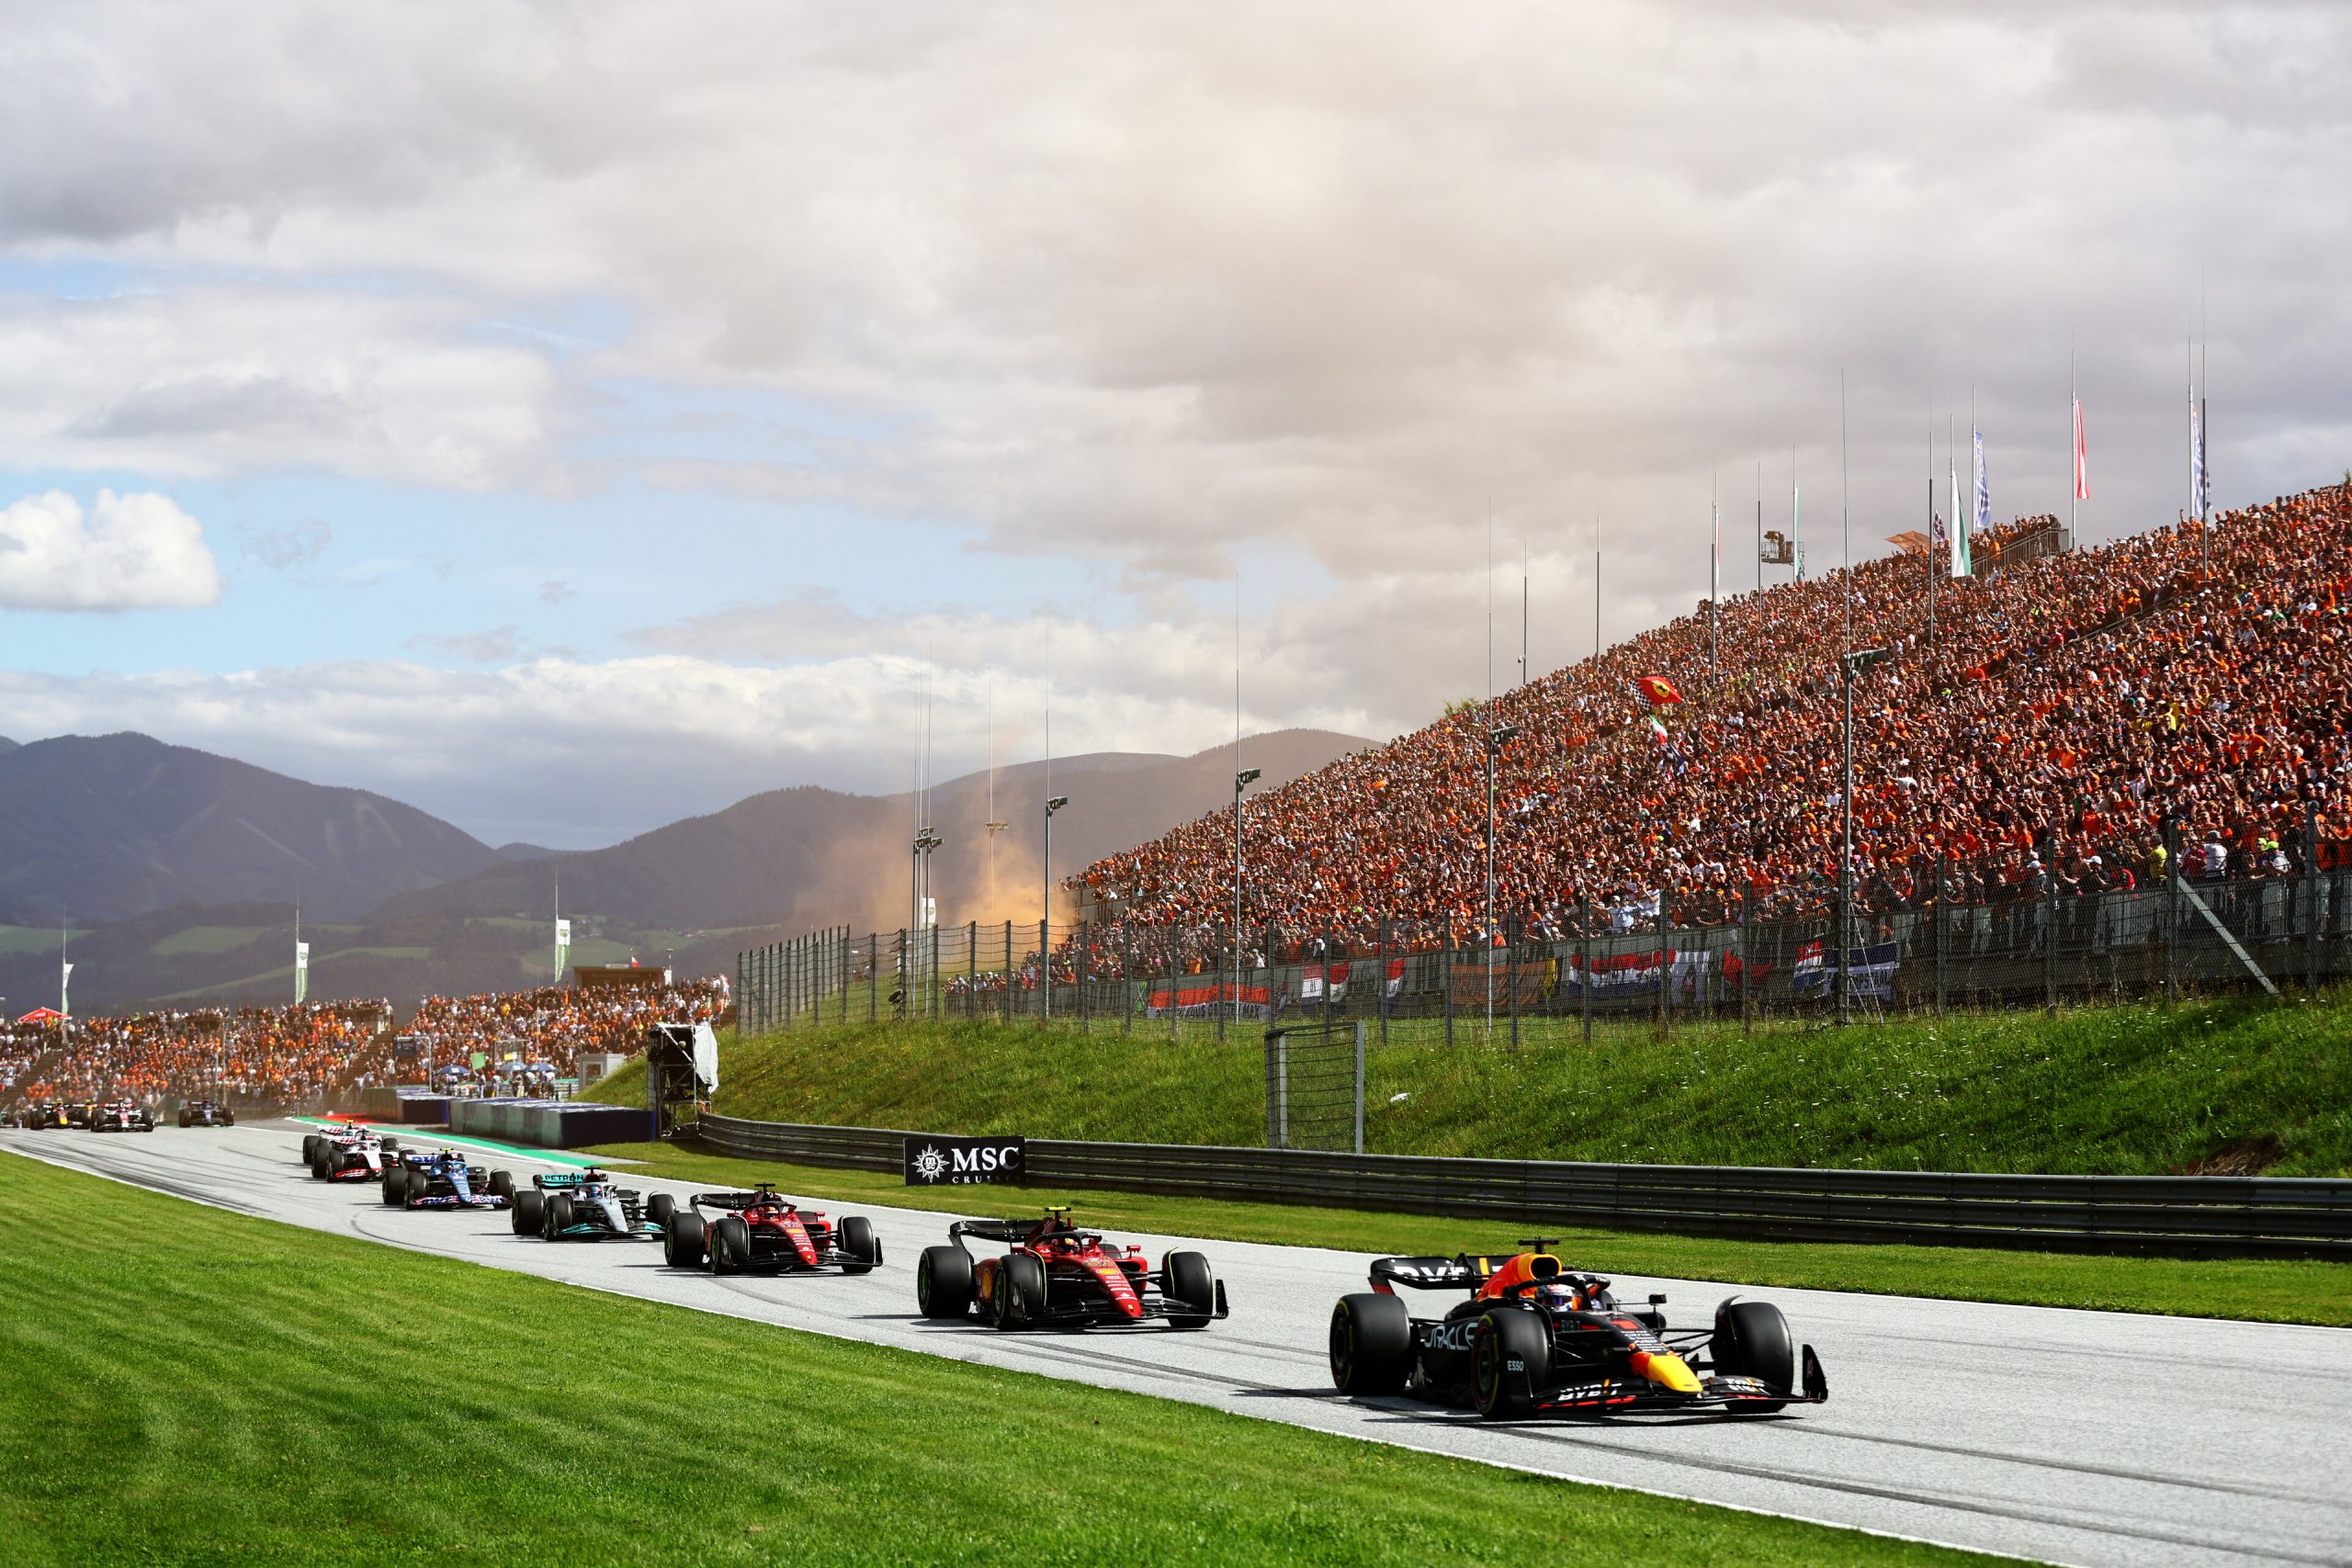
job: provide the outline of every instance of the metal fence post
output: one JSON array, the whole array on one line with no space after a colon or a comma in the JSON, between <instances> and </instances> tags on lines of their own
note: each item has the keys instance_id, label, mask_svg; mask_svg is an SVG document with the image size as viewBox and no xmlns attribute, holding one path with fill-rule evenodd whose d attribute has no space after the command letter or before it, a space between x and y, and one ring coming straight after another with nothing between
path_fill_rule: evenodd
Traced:
<instances>
[{"instance_id":1,"label":"metal fence post","mask_svg":"<svg viewBox=\"0 0 2352 1568\"><path fill-rule=\"evenodd\" d=\"M1939 1021L1944 1018L1946 1010L1948 952L1946 898L1948 880L1942 877L1943 861L1939 853L1935 869L1938 880L1933 890L1931 909L1935 962L1935 1010Z\"/></svg>"},{"instance_id":2,"label":"metal fence post","mask_svg":"<svg viewBox=\"0 0 2352 1568\"><path fill-rule=\"evenodd\" d=\"M1319 1022L1327 1031L1330 1021L1331 997L1331 942L1328 931L1321 935L1321 955L1319 961L1322 972L1322 989Z\"/></svg>"},{"instance_id":3,"label":"metal fence post","mask_svg":"<svg viewBox=\"0 0 2352 1568\"><path fill-rule=\"evenodd\" d=\"M1455 1043L1453 996L1454 941L1451 916L1445 922L1444 942L1442 962L1442 1001L1443 1015L1444 1042L1449 1047Z\"/></svg>"},{"instance_id":4,"label":"metal fence post","mask_svg":"<svg viewBox=\"0 0 2352 1568\"><path fill-rule=\"evenodd\" d=\"M1353 1030L1354 1059L1354 1153L1360 1156L1364 1153L1365 1062L1365 1031L1362 1021L1357 1021Z\"/></svg>"},{"instance_id":5,"label":"metal fence post","mask_svg":"<svg viewBox=\"0 0 2352 1568\"><path fill-rule=\"evenodd\" d=\"M1380 919L1378 931L1378 954L1376 958L1375 995L1380 1026L1380 1043L1385 1048L1389 1038L1389 1017L1392 1006L1388 989L1388 971L1390 942L1390 927L1388 916L1384 913ZM1401 976L1397 993L1402 996Z\"/></svg>"},{"instance_id":6,"label":"metal fence post","mask_svg":"<svg viewBox=\"0 0 2352 1568\"><path fill-rule=\"evenodd\" d=\"M1521 1044L1518 977L1522 931L1519 918L1513 915L1505 922L1509 943L1506 971L1510 987L1510 1047L1515 1053Z\"/></svg>"},{"instance_id":7,"label":"metal fence post","mask_svg":"<svg viewBox=\"0 0 2352 1568\"><path fill-rule=\"evenodd\" d=\"M2303 862L2302 888L2304 908L2306 988L2307 997L2316 997L2319 962L2320 888L2316 831L2316 808L2313 803L2306 801L2303 828Z\"/></svg>"},{"instance_id":8,"label":"metal fence post","mask_svg":"<svg viewBox=\"0 0 2352 1568\"><path fill-rule=\"evenodd\" d=\"M1091 968L1091 950L1089 944L1090 922L1082 917L1077 927L1074 971L1077 982L1079 1017L1082 1034L1091 1033L1091 1015L1088 993L1088 981Z\"/></svg>"},{"instance_id":9,"label":"metal fence post","mask_svg":"<svg viewBox=\"0 0 2352 1568\"><path fill-rule=\"evenodd\" d=\"M2177 1003L2178 993L2177 961L2177 937L2179 927L2179 886L2180 872L2177 836L2174 823L2168 820L2165 831L2166 874L2164 902L2165 939L2164 955L2165 997L2168 1004Z\"/></svg>"},{"instance_id":10,"label":"metal fence post","mask_svg":"<svg viewBox=\"0 0 2352 1568\"><path fill-rule=\"evenodd\" d=\"M1671 989L1675 957L1671 941L1669 923L1669 900L1665 887L1661 886L1658 897L1657 930L1661 962L1657 1003L1656 1013L1660 1038L1670 1036L1672 1010Z\"/></svg>"},{"instance_id":11,"label":"metal fence post","mask_svg":"<svg viewBox=\"0 0 2352 1568\"><path fill-rule=\"evenodd\" d=\"M1004 957L1000 987L1001 1020L1005 1024L1010 1025L1012 1016L1013 967L1012 922L1009 919L1004 922L1003 938Z\"/></svg>"},{"instance_id":12,"label":"metal fence post","mask_svg":"<svg viewBox=\"0 0 2352 1568\"><path fill-rule=\"evenodd\" d=\"M745 955L739 953L736 978L736 992L739 1001L736 1010L735 1036L739 1043L743 1038L746 1009L751 1000L750 993L746 984Z\"/></svg>"},{"instance_id":13,"label":"metal fence post","mask_svg":"<svg viewBox=\"0 0 2352 1568\"><path fill-rule=\"evenodd\" d=\"M1739 953L1741 966L1739 1000L1743 1034L1751 1034L1753 1022L1750 990L1750 976L1752 965L1751 931L1753 920L1753 878L1743 877L1740 911Z\"/></svg>"},{"instance_id":14,"label":"metal fence post","mask_svg":"<svg viewBox=\"0 0 2352 1568\"><path fill-rule=\"evenodd\" d=\"M1039 952L1040 963L1039 991L1040 1006L1038 1010L1039 1025L1041 1030L1047 1026L1051 1014L1051 995L1052 980L1050 956L1050 930L1048 918L1041 918L1039 924Z\"/></svg>"},{"instance_id":15,"label":"metal fence post","mask_svg":"<svg viewBox=\"0 0 2352 1568\"><path fill-rule=\"evenodd\" d=\"M1122 1020L1121 1032L1124 1036L1131 1036L1133 1032L1135 978L1134 968L1134 940L1132 927L1122 925L1123 953L1119 975L1122 1007Z\"/></svg>"},{"instance_id":16,"label":"metal fence post","mask_svg":"<svg viewBox=\"0 0 2352 1568\"><path fill-rule=\"evenodd\" d=\"M1583 973L1582 1029L1585 1044L1590 1045L1593 1035L1592 1008L1595 981L1591 955L1589 897L1580 889L1578 897L1580 957Z\"/></svg>"},{"instance_id":17,"label":"metal fence post","mask_svg":"<svg viewBox=\"0 0 2352 1568\"><path fill-rule=\"evenodd\" d=\"M878 931L869 932L868 960L868 1023L878 1022L878 980L879 958Z\"/></svg>"},{"instance_id":18,"label":"metal fence post","mask_svg":"<svg viewBox=\"0 0 2352 1568\"><path fill-rule=\"evenodd\" d=\"M2059 912L2056 843L2054 837L2049 840L2045 850L2044 875L2047 887L2045 906L2044 975L2046 1010L2053 1014L2057 1010L2057 950L2059 939Z\"/></svg>"}]
</instances>

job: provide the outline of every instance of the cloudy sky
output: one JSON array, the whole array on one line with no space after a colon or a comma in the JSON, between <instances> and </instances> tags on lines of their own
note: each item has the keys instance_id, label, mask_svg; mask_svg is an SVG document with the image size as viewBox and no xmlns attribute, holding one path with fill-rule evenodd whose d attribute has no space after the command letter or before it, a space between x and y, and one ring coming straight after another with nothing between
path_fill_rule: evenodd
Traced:
<instances>
[{"instance_id":1,"label":"cloudy sky","mask_svg":"<svg viewBox=\"0 0 2352 1568\"><path fill-rule=\"evenodd\" d=\"M2070 349L2090 422L2093 539L2172 519L2185 495L2185 340L2203 312L2222 504L2334 480L2351 464L2352 23L2335 6L1769 4L729 6L238 4L10 6L0 60L0 728L15 738L129 728L412 800L489 839L590 846L782 783L904 787L915 690L933 689L943 775L1001 751L1035 755L1048 673L1056 749L1192 750L1229 735L1238 592L1246 723L1393 734L1486 687L1490 581L1499 682L1514 678L1523 548L1539 670L1590 651L1597 517L1611 640L1688 610L1705 589L1711 484L1746 587L1758 488L1781 526L1794 471L1815 566L1838 563L1839 374L1849 410L1853 553L1922 522L1931 435L1976 407L1997 515L2065 508Z\"/></svg>"}]
</instances>

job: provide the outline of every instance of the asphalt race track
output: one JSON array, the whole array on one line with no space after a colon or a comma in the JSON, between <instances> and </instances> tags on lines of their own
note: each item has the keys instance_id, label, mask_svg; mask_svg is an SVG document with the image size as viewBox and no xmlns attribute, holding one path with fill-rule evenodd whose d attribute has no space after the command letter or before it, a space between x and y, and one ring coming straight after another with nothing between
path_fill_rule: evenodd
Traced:
<instances>
[{"instance_id":1,"label":"asphalt race track","mask_svg":"<svg viewBox=\"0 0 2352 1568\"><path fill-rule=\"evenodd\" d=\"M1205 1330L1001 1335L986 1326L930 1325L914 1316L912 1266L922 1246L944 1239L945 1215L811 1203L870 1215L884 1243L887 1267L867 1277L717 1278L664 1269L657 1242L554 1245L514 1236L503 1213L404 1213L381 1207L374 1184L320 1185L298 1163L300 1126L279 1123L137 1134L0 1131L0 1148L254 1214L662 1302L1159 1396L1488 1462L2046 1561L2081 1564L2352 1563L2352 1331L1778 1290L1751 1292L1782 1305L1797 1335L1818 1348L1832 1388L1830 1403L1771 1418L1638 1418L1497 1426L1396 1401L1344 1402L1329 1390L1323 1346L1331 1303L1364 1282L1366 1259L1357 1254L1214 1241L1196 1242L1228 1287L1234 1316ZM1620 1294L1666 1291L1672 1323L1704 1324L1728 1286L1621 1278ZM1018 1189L974 1189L974 1213L1023 1213ZM526 1180L532 1161L481 1156ZM684 1194L691 1184L646 1180L633 1184ZM1136 1235L1156 1258L1169 1238Z\"/></svg>"}]
</instances>

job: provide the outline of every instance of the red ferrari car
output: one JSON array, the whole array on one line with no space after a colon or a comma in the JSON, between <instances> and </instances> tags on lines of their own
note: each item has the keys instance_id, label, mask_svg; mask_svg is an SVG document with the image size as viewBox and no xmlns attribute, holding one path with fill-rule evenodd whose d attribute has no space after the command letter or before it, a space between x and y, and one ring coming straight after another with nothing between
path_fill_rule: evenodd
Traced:
<instances>
[{"instance_id":1,"label":"red ferrari car","mask_svg":"<svg viewBox=\"0 0 2352 1568\"><path fill-rule=\"evenodd\" d=\"M1229 1314L1226 1293L1203 1254L1181 1250L1165 1254L1161 1268L1153 1270L1140 1246L1110 1244L1099 1234L1072 1225L1067 1206L1048 1207L1043 1219L960 1220L950 1225L950 1244L925 1248L917 1266L918 1306L927 1319L965 1319L977 1304L1000 1329L1123 1325L1159 1320L1177 1329L1197 1329ZM975 1258L963 1242L967 1236L1011 1244L1003 1256Z\"/></svg>"},{"instance_id":2,"label":"red ferrari car","mask_svg":"<svg viewBox=\"0 0 2352 1568\"><path fill-rule=\"evenodd\" d=\"M882 1248L868 1219L846 1215L837 1226L821 1212L804 1210L765 1182L752 1190L694 1193L685 1210L670 1213L663 1235L665 1260L673 1268L708 1268L713 1274L814 1270L836 1267L848 1274L865 1274L883 1262ZM717 1220L705 1220L701 1209L718 1210Z\"/></svg>"}]
</instances>

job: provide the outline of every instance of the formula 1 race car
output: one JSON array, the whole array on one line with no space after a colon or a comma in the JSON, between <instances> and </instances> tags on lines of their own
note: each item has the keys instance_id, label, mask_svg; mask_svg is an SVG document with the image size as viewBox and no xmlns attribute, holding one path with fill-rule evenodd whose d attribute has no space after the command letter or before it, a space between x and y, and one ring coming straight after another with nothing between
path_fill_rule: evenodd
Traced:
<instances>
[{"instance_id":1,"label":"formula 1 race car","mask_svg":"<svg viewBox=\"0 0 2352 1568\"><path fill-rule=\"evenodd\" d=\"M607 1173L594 1168L580 1171L534 1176L532 1188L517 1192L511 1220L516 1235L537 1235L546 1240L594 1240L662 1236L675 1202L668 1194L656 1194L649 1205L639 1191L616 1186Z\"/></svg>"},{"instance_id":2,"label":"formula 1 race car","mask_svg":"<svg viewBox=\"0 0 2352 1568\"><path fill-rule=\"evenodd\" d=\"M66 1106L59 1101L44 1101L24 1107L17 1114L17 1123L22 1129L57 1129L71 1126Z\"/></svg>"},{"instance_id":3,"label":"formula 1 race car","mask_svg":"<svg viewBox=\"0 0 2352 1568\"><path fill-rule=\"evenodd\" d=\"M752 1190L692 1193L686 1209L668 1213L664 1238L665 1261L673 1268L707 1268L714 1275L750 1271L806 1271L838 1267L846 1274L865 1274L883 1263L882 1247L868 1219L847 1215L836 1226L822 1212L803 1210L763 1182ZM715 1221L706 1221L700 1209L721 1211Z\"/></svg>"},{"instance_id":4,"label":"formula 1 race car","mask_svg":"<svg viewBox=\"0 0 2352 1568\"><path fill-rule=\"evenodd\" d=\"M92 1126L96 1105L89 1101L67 1101L63 1107L66 1126L88 1130Z\"/></svg>"},{"instance_id":5,"label":"formula 1 race car","mask_svg":"<svg viewBox=\"0 0 2352 1568\"><path fill-rule=\"evenodd\" d=\"M304 1135L301 1157L315 1180L378 1180L383 1172L386 1161L396 1157L400 1148L398 1139L379 1134L367 1128L340 1127Z\"/></svg>"},{"instance_id":6,"label":"formula 1 race car","mask_svg":"<svg viewBox=\"0 0 2352 1568\"><path fill-rule=\"evenodd\" d=\"M235 1117L227 1105L210 1099L191 1102L184 1102L178 1112L178 1125L182 1128L224 1126L234 1125Z\"/></svg>"},{"instance_id":7,"label":"formula 1 race car","mask_svg":"<svg viewBox=\"0 0 2352 1568\"><path fill-rule=\"evenodd\" d=\"M1160 1269L1153 1270L1140 1247L1106 1243L1100 1234L1073 1226L1067 1206L1052 1206L1042 1219L961 1219L949 1226L950 1244L925 1248L918 1263L916 1283L919 1309L927 1319L964 1319L977 1304L999 1329L1120 1325L1162 1320L1174 1329L1197 1329L1229 1314L1225 1290L1202 1254L1186 1250L1166 1253ZM1012 1249L1001 1257L975 1258L963 1243L966 1235L1010 1244Z\"/></svg>"},{"instance_id":8,"label":"formula 1 race car","mask_svg":"<svg viewBox=\"0 0 2352 1568\"><path fill-rule=\"evenodd\" d=\"M87 1125L94 1132L153 1132L156 1129L153 1117L146 1109L129 1100L119 1100L96 1105L91 1111Z\"/></svg>"},{"instance_id":9,"label":"formula 1 race car","mask_svg":"<svg viewBox=\"0 0 2352 1568\"><path fill-rule=\"evenodd\" d=\"M381 1184L383 1204L409 1209L507 1209L514 1201L515 1191L510 1174L503 1170L487 1171L481 1166L469 1165L462 1154L447 1148L435 1150L401 1151L384 1168Z\"/></svg>"},{"instance_id":10,"label":"formula 1 race car","mask_svg":"<svg viewBox=\"0 0 2352 1568\"><path fill-rule=\"evenodd\" d=\"M1521 1243L1531 1250L1516 1254L1380 1258L1371 1266L1371 1292L1342 1296L1330 1319L1329 1360L1335 1387L1349 1396L1403 1394L1452 1405L1468 1405L1495 1420L1544 1413L1720 1409L1734 1415L1772 1413L1790 1404L1824 1403L1827 1385L1812 1346L1795 1347L1780 1309L1767 1303L1725 1299L1709 1329L1669 1329L1657 1294L1638 1309L1618 1304L1605 1278L1567 1271L1540 1236ZM1415 1318L1394 1291L1398 1285L1417 1290L1467 1290L1471 1295L1441 1318Z\"/></svg>"}]
</instances>

